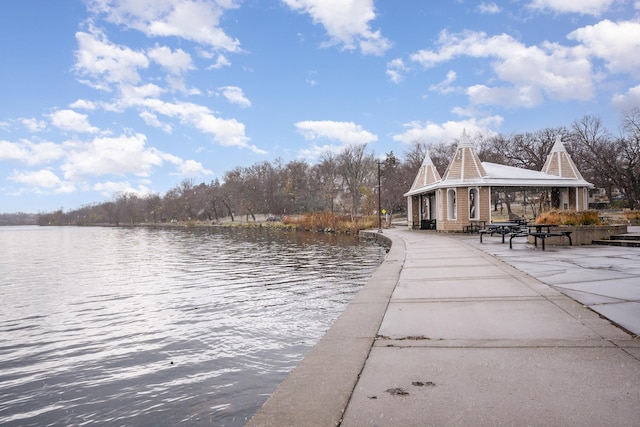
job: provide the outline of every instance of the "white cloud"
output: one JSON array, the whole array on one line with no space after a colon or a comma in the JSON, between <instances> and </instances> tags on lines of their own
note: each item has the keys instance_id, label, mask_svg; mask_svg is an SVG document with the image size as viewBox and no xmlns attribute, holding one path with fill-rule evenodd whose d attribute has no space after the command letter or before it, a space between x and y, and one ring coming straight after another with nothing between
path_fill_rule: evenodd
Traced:
<instances>
[{"instance_id":1,"label":"white cloud","mask_svg":"<svg viewBox=\"0 0 640 427\"><path fill-rule=\"evenodd\" d=\"M606 63L607 68L612 72L619 73L627 72L632 73L638 73L640 70L640 38L640 22L629 21L615 22L608 20L603 20L596 24L580 28L570 33L567 37L582 43L589 55L603 59Z\"/></svg>"},{"instance_id":2,"label":"white cloud","mask_svg":"<svg viewBox=\"0 0 640 427\"><path fill-rule=\"evenodd\" d=\"M347 0L337 1L315 0L283 0L290 8L298 12L309 14L315 24L321 24L327 32L330 38L328 45L341 44L345 50L359 49L364 54L381 55L391 47L389 40L382 36L379 30L373 31L368 23L376 18L373 0Z\"/></svg>"},{"instance_id":3,"label":"white cloud","mask_svg":"<svg viewBox=\"0 0 640 427\"><path fill-rule=\"evenodd\" d=\"M170 124L164 123L161 122L156 115L148 111L142 111L139 115L145 122L148 125L153 127L158 128L165 132L170 134L172 132L172 128Z\"/></svg>"},{"instance_id":4,"label":"white cloud","mask_svg":"<svg viewBox=\"0 0 640 427\"><path fill-rule=\"evenodd\" d=\"M109 42L101 32L95 30L93 33L77 32L78 49L76 56L75 70L81 75L95 80L84 82L97 89L108 90L111 84L121 84L125 83L136 84L141 80L137 69L148 67L149 61L146 55L142 52L135 51L125 46L119 46Z\"/></svg>"},{"instance_id":5,"label":"white cloud","mask_svg":"<svg viewBox=\"0 0 640 427\"><path fill-rule=\"evenodd\" d=\"M309 161L314 161L320 159L327 154L339 154L345 149L346 145L344 144L330 144L318 145L314 143L309 146L309 147L299 150L298 154L298 158L303 159Z\"/></svg>"},{"instance_id":6,"label":"white cloud","mask_svg":"<svg viewBox=\"0 0 640 427\"><path fill-rule=\"evenodd\" d=\"M63 130L82 133L95 133L99 131L97 127L90 125L87 114L78 113L72 110L58 110L49 115L52 124L56 127Z\"/></svg>"},{"instance_id":7,"label":"white cloud","mask_svg":"<svg viewBox=\"0 0 640 427\"><path fill-rule=\"evenodd\" d=\"M439 124L428 121L424 123L417 121L410 122L403 125L407 130L402 133L394 135L392 140L408 144L418 141L428 144L437 143L443 141L450 141L459 138L464 129L469 134L473 135L479 133L486 135L490 135L495 133L495 129L501 125L503 119L499 116L494 116L479 120L475 119L471 119L459 121L449 121Z\"/></svg>"},{"instance_id":8,"label":"white cloud","mask_svg":"<svg viewBox=\"0 0 640 427\"><path fill-rule=\"evenodd\" d=\"M7 161L16 160L26 162L30 155L29 151L27 150L20 144L4 140L0 140L0 160Z\"/></svg>"},{"instance_id":9,"label":"white cloud","mask_svg":"<svg viewBox=\"0 0 640 427\"><path fill-rule=\"evenodd\" d=\"M472 104L485 105L501 105L507 107L534 107L543 103L543 96L537 88L529 86L521 86L517 88L511 87L490 87L483 85L475 85L467 88L467 94Z\"/></svg>"},{"instance_id":10,"label":"white cloud","mask_svg":"<svg viewBox=\"0 0 640 427\"><path fill-rule=\"evenodd\" d=\"M310 160L315 160L320 158L325 154L330 153L339 154L346 146L356 144L364 144L378 140L377 136L365 130L359 125L349 122L323 121L303 121L295 124L296 129L305 139L313 142L309 147L299 150L298 157ZM316 144L320 140L326 140L338 142L333 144Z\"/></svg>"},{"instance_id":11,"label":"white cloud","mask_svg":"<svg viewBox=\"0 0 640 427\"><path fill-rule=\"evenodd\" d=\"M401 58L397 58L387 63L387 68L386 73L392 82L398 84L403 81L403 74L401 73L408 71L409 69Z\"/></svg>"},{"instance_id":12,"label":"white cloud","mask_svg":"<svg viewBox=\"0 0 640 427\"><path fill-rule=\"evenodd\" d=\"M249 144L249 139L245 134L245 125L234 119L224 119L214 116L208 108L200 105L186 102L179 102L171 103L156 99L139 99L135 100L131 99L137 105L147 108L157 113L173 118L177 118L184 123L193 126L200 131L211 135L219 143L224 146L235 146L241 148L247 148L258 154L265 154L266 152L253 145Z\"/></svg>"},{"instance_id":13,"label":"white cloud","mask_svg":"<svg viewBox=\"0 0 640 427\"><path fill-rule=\"evenodd\" d=\"M45 192L62 193L69 193L75 191L76 189L74 185L63 181L51 171L47 169L43 169L38 171L21 172L15 171L7 178L11 181L30 187L30 190L39 193Z\"/></svg>"},{"instance_id":14,"label":"white cloud","mask_svg":"<svg viewBox=\"0 0 640 427\"><path fill-rule=\"evenodd\" d=\"M148 50L148 56L155 62L167 69L170 74L179 75L185 73L185 72L194 68L191 57L189 54L180 49L173 51L167 46L157 46Z\"/></svg>"},{"instance_id":15,"label":"white cloud","mask_svg":"<svg viewBox=\"0 0 640 427\"><path fill-rule=\"evenodd\" d=\"M240 87L232 86L225 86L227 87L222 87L218 89L223 96L231 103L239 105L243 107L251 107L251 101L245 97L243 91Z\"/></svg>"},{"instance_id":16,"label":"white cloud","mask_svg":"<svg viewBox=\"0 0 640 427\"><path fill-rule=\"evenodd\" d=\"M47 124L44 121L33 118L23 118L19 120L25 128L26 127L30 132L40 132L46 129Z\"/></svg>"},{"instance_id":17,"label":"white cloud","mask_svg":"<svg viewBox=\"0 0 640 427\"><path fill-rule=\"evenodd\" d=\"M0 160L15 161L30 165L34 165L45 164L60 159L64 154L63 148L58 144L51 142L32 143L34 142L24 140L19 142L13 142L0 140Z\"/></svg>"},{"instance_id":18,"label":"white cloud","mask_svg":"<svg viewBox=\"0 0 640 427\"><path fill-rule=\"evenodd\" d=\"M429 87L429 90L438 92L442 94L452 93L455 89L450 85L457 80L457 73L452 70L447 72L446 78L442 81Z\"/></svg>"},{"instance_id":19,"label":"white cloud","mask_svg":"<svg viewBox=\"0 0 640 427\"><path fill-rule=\"evenodd\" d=\"M97 107L96 103L95 103L91 101L80 99L77 100L68 106L71 108L78 109L87 110L91 111L96 109Z\"/></svg>"},{"instance_id":20,"label":"white cloud","mask_svg":"<svg viewBox=\"0 0 640 427\"><path fill-rule=\"evenodd\" d=\"M481 2L477 7L477 9L480 13L485 14L497 14L501 12L502 11L501 9L496 3L492 2L486 3L488 2Z\"/></svg>"},{"instance_id":21,"label":"white cloud","mask_svg":"<svg viewBox=\"0 0 640 427\"><path fill-rule=\"evenodd\" d=\"M345 145L354 144L365 144L370 142L377 141L378 137L352 122L322 121L303 121L295 124L296 129L307 140L326 139L340 142Z\"/></svg>"},{"instance_id":22,"label":"white cloud","mask_svg":"<svg viewBox=\"0 0 640 427\"><path fill-rule=\"evenodd\" d=\"M140 197L142 197L152 193L152 191L147 187L143 185L139 185L136 189L127 181L107 181L105 182L97 183L92 186L92 189L101 193L103 197L108 198L118 194L135 194Z\"/></svg>"},{"instance_id":23,"label":"white cloud","mask_svg":"<svg viewBox=\"0 0 640 427\"><path fill-rule=\"evenodd\" d=\"M210 170L205 168L201 163L194 160L186 160L181 162L177 165L178 171L177 175L185 177L197 177L211 175L214 173Z\"/></svg>"},{"instance_id":24,"label":"white cloud","mask_svg":"<svg viewBox=\"0 0 640 427\"><path fill-rule=\"evenodd\" d=\"M620 110L628 110L639 105L640 105L640 84L631 88L624 94L618 94L613 96L612 101L613 105Z\"/></svg>"},{"instance_id":25,"label":"white cloud","mask_svg":"<svg viewBox=\"0 0 640 427\"><path fill-rule=\"evenodd\" d=\"M506 99L495 95L499 92L507 93L534 94L541 93L551 99L566 100L570 99L585 100L590 99L595 95L591 73L592 69L584 48L579 46L574 48L566 47L553 43L545 42L538 46L527 46L505 34L489 37L485 33L469 31L453 35L443 30L438 41L439 50L421 50L411 55L411 59L427 68L465 56L493 60L490 64L497 77L507 84L494 87L483 85L475 85L469 89L469 93L475 95L473 101L486 104L517 106L518 100L522 100L522 106L532 106L541 101L541 96L520 96L515 99Z\"/></svg>"},{"instance_id":26,"label":"white cloud","mask_svg":"<svg viewBox=\"0 0 640 427\"><path fill-rule=\"evenodd\" d=\"M89 7L95 14L104 15L106 20L113 23L135 29L142 32L149 37L177 37L214 48L234 52L241 50L239 41L228 36L220 27L220 19L226 10L238 7L235 0L220 0L216 1L204 0L88 0Z\"/></svg>"},{"instance_id":27,"label":"white cloud","mask_svg":"<svg viewBox=\"0 0 640 427\"><path fill-rule=\"evenodd\" d=\"M544 11L548 10L557 13L574 13L588 15L599 16L610 8L617 0L582 0L578 1L558 0L532 0L528 6L531 8Z\"/></svg>"},{"instance_id":28,"label":"white cloud","mask_svg":"<svg viewBox=\"0 0 640 427\"><path fill-rule=\"evenodd\" d=\"M230 66L231 62L223 55L218 55L218 56L215 63L208 68L211 69L220 69L223 67Z\"/></svg>"},{"instance_id":29,"label":"white cloud","mask_svg":"<svg viewBox=\"0 0 640 427\"><path fill-rule=\"evenodd\" d=\"M64 173L65 178L71 180L79 180L87 176L113 175L122 176L129 174L134 174L140 176L148 176L154 167L162 166L162 158L158 150L152 148L148 149L145 147L146 137L140 133L130 136L108 137L99 137L88 143L78 143L69 149L64 163L61 167Z\"/></svg>"}]
</instances>

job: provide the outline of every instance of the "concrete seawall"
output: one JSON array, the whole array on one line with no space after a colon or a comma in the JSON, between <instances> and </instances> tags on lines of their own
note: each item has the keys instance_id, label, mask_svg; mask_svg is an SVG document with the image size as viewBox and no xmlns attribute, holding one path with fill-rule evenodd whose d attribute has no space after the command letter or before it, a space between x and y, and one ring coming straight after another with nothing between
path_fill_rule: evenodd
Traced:
<instances>
[{"instance_id":1,"label":"concrete seawall","mask_svg":"<svg viewBox=\"0 0 640 427\"><path fill-rule=\"evenodd\" d=\"M543 252L523 243L512 250L498 240L489 239L480 247L475 238L390 228L382 236L364 235L379 242L393 243L382 264L316 346L304 358L249 422L248 426L351 426L496 425L601 425L640 426L640 341L633 335L539 279L561 271L560 278L596 279L599 294L610 289L619 293L606 299L619 304L630 332L640 327L640 284L640 253L609 248L604 265L598 248L552 247ZM492 255L492 247L506 259L526 260L522 268L533 266L534 277ZM599 251L586 257L589 250Z\"/></svg>"},{"instance_id":2,"label":"concrete seawall","mask_svg":"<svg viewBox=\"0 0 640 427\"><path fill-rule=\"evenodd\" d=\"M383 262L376 270L370 279L358 293L320 341L315 345L246 425L251 427L264 426L334 426L339 425L350 398L377 334L402 268L405 257L405 246L402 240L396 240L391 245L392 239L374 232L362 232L362 237L367 240L377 242L390 248Z\"/></svg>"}]
</instances>

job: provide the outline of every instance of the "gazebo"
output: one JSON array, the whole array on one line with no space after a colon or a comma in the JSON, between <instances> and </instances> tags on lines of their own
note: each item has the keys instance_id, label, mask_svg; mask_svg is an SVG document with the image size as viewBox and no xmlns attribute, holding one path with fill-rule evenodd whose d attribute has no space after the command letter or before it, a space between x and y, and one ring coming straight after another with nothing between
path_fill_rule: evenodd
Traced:
<instances>
[{"instance_id":1,"label":"gazebo","mask_svg":"<svg viewBox=\"0 0 640 427\"><path fill-rule=\"evenodd\" d=\"M464 130L454 156L443 175L439 174L427 153L410 190L406 194L408 205L408 226L413 229L427 228L445 232L461 232L474 223L491 222L505 216L504 212L498 212L498 207L507 202L507 220L517 216L527 216L527 206L533 215L536 210L551 209L568 209L580 211L588 209L588 189L594 187L590 182L585 181L563 144L559 135L541 171L537 171L480 161L468 135ZM525 210L516 214L510 209L513 205Z\"/></svg>"}]
</instances>

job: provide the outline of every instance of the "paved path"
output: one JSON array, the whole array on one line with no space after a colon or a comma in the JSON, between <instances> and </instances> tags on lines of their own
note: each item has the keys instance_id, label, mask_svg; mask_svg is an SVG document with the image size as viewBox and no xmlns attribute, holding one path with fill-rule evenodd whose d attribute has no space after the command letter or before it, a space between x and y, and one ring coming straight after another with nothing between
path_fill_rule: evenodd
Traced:
<instances>
[{"instance_id":1,"label":"paved path","mask_svg":"<svg viewBox=\"0 0 640 427\"><path fill-rule=\"evenodd\" d=\"M640 341L588 308L490 254L489 243L481 250L471 239L402 229L390 229L383 235L394 242L386 260L325 336L284 382L250 422L250 426L325 426L534 425L600 425L623 426L640 425ZM521 262L538 266L540 262L553 263L561 257L554 250L521 252L514 264ZM492 252L501 252L504 245L497 243ZM580 248L566 248L571 252Z\"/></svg>"},{"instance_id":2,"label":"paved path","mask_svg":"<svg viewBox=\"0 0 640 427\"><path fill-rule=\"evenodd\" d=\"M559 291L596 311L636 335L640 335L640 248L603 246L560 247L548 246L546 251L537 250L522 240L514 240L513 249L509 249L509 244L501 245L499 239L485 238L481 245L477 236L467 236L464 240L470 244L476 246ZM640 226L628 226L629 232L633 234L640 234Z\"/></svg>"}]
</instances>

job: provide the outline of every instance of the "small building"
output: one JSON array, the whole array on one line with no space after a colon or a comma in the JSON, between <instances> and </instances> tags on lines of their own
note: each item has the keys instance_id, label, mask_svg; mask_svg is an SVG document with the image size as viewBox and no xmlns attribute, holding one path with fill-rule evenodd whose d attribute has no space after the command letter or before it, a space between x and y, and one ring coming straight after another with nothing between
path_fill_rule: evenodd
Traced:
<instances>
[{"instance_id":1,"label":"small building","mask_svg":"<svg viewBox=\"0 0 640 427\"><path fill-rule=\"evenodd\" d=\"M487 162L481 162L469 137L464 130L452 160L441 177L427 153L410 190L406 194L408 205L408 226L413 229L428 228L446 232L461 232L473 224L488 223L498 220L509 220L534 217L542 211L552 209L568 209L579 211L588 210L588 190L594 186L584 179L558 136L541 172Z\"/></svg>"}]
</instances>

